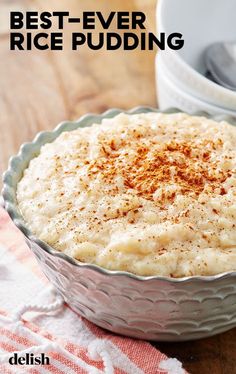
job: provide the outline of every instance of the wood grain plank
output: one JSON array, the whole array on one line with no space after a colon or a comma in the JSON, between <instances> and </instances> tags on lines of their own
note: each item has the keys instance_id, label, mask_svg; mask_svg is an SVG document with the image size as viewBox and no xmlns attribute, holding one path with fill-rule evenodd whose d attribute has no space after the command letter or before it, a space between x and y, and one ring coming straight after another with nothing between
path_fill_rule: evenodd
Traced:
<instances>
[{"instance_id":1,"label":"wood grain plank","mask_svg":"<svg viewBox=\"0 0 236 374\"><path fill-rule=\"evenodd\" d=\"M8 51L8 41L0 41L0 66L1 78L0 101L0 150L1 160L0 164L1 172L5 168L9 157L14 154L23 142L31 140L34 135L39 131L52 128L62 119L67 117L67 113L66 108L55 71L49 61L49 55L45 54L34 53L22 54L18 52L13 53Z\"/></svg>"},{"instance_id":2,"label":"wood grain plank","mask_svg":"<svg viewBox=\"0 0 236 374\"><path fill-rule=\"evenodd\" d=\"M69 25L64 32L65 46L63 53L53 53L54 62L62 79L65 91L68 96L68 101L70 104L70 117L75 118L86 112L100 112L114 106L124 108L128 108L139 105L149 105L156 106L156 101L154 75L154 63L155 51L148 52L136 50L125 53L121 50L113 51L106 51L105 49L94 51L84 47L77 51L71 51L71 31L82 31L79 27ZM104 0L95 3L93 0L83 0L79 2L75 0L70 1L69 6L66 0L60 1L60 5L56 0L50 0L47 9L52 10L59 7L59 10L68 10L72 16L76 16L81 15L82 11L101 11L106 17L111 10L111 3ZM114 0L112 3L112 10L117 11L122 10L131 11L136 9L135 1L124 1ZM147 27L153 26L155 1L151 0L146 8L147 17L149 21ZM44 4L44 0L37 0L43 10ZM96 29L97 33L103 31L99 23ZM115 24L109 31L113 32L117 31ZM139 34L140 30L135 31Z\"/></svg>"},{"instance_id":3,"label":"wood grain plank","mask_svg":"<svg viewBox=\"0 0 236 374\"><path fill-rule=\"evenodd\" d=\"M236 374L236 329L232 329L232 330L216 336L209 338L189 342L175 343L155 343L154 345L164 353L171 357L175 357L183 362L185 369L189 371L192 374Z\"/></svg>"},{"instance_id":4,"label":"wood grain plank","mask_svg":"<svg viewBox=\"0 0 236 374\"><path fill-rule=\"evenodd\" d=\"M1 77L0 100L0 129L5 129L1 132L0 139L1 156L0 167L0 173L5 169L9 156L15 153L22 142L29 140L40 130L53 128L57 123L65 119L73 119L87 112L101 112L111 107L129 108L139 105L156 105L154 77L154 58L155 52L133 51L126 53L119 51L92 51L87 48L82 48L78 51L71 51L70 42L72 26L67 26L64 32L65 41L65 50L52 52L39 51L35 50L30 52L25 51L13 52L8 50L8 38L0 39L0 65ZM93 0L83 1L72 0L69 2L65 0L60 1L51 0L47 2L47 10L69 10L73 17L85 10L99 10L106 14L111 10L111 4L104 0L99 1L96 6ZM17 1L17 9L45 10L45 1L41 0ZM115 0L112 5L112 10L135 10L135 1L127 2ZM154 1L149 1L146 5L147 14L150 26L154 24ZM16 2L12 2L12 9L15 10ZM110 31L116 31L115 27ZM6 6L4 1L4 11Z\"/></svg>"}]
</instances>

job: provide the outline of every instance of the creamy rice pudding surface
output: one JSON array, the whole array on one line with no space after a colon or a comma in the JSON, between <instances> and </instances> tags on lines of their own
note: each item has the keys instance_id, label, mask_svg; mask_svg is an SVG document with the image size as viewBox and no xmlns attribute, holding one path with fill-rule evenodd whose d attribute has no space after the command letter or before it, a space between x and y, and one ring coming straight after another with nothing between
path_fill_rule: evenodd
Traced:
<instances>
[{"instance_id":1,"label":"creamy rice pudding surface","mask_svg":"<svg viewBox=\"0 0 236 374\"><path fill-rule=\"evenodd\" d=\"M122 270L141 275L161 275L175 277L198 275L209 275L236 269L236 129L225 122L218 123L212 120L180 113L173 114L148 113L133 115L121 114L111 119L105 119L101 124L62 133L54 142L43 146L38 157L32 159L21 180L18 184L17 195L19 207L28 226L35 235L55 248L83 262L93 263L108 269Z\"/></svg>"}]
</instances>

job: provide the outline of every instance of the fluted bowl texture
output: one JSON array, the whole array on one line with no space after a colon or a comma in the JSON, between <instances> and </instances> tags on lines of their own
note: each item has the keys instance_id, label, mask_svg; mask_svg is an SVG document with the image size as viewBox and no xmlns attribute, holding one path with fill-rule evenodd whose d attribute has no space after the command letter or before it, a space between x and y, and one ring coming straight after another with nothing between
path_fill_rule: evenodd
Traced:
<instances>
[{"instance_id":1,"label":"fluted bowl texture","mask_svg":"<svg viewBox=\"0 0 236 374\"><path fill-rule=\"evenodd\" d=\"M138 276L124 271L110 271L93 264L82 263L54 249L38 239L30 232L21 215L17 205L16 194L16 187L31 159L38 155L42 145L53 141L60 133L102 122L102 118L110 118L124 111L117 109L112 109L100 115L89 114L74 122L64 122L51 132L43 132L38 134L32 143L23 144L17 156L11 158L8 169L5 173L3 179L3 195L5 208L16 225L24 235L27 243L35 255L43 271L74 311L101 327L120 334L148 340L169 341L182 341L202 338L222 332L236 326L236 272L229 272L212 276L195 276L175 279L161 276ZM146 107L139 107L126 112L130 114L142 113L159 110ZM225 120L236 126L236 120L227 116L212 117L216 120ZM179 112L179 109L170 109L163 112L171 113ZM205 113L194 113L199 115L210 116Z\"/></svg>"}]
</instances>

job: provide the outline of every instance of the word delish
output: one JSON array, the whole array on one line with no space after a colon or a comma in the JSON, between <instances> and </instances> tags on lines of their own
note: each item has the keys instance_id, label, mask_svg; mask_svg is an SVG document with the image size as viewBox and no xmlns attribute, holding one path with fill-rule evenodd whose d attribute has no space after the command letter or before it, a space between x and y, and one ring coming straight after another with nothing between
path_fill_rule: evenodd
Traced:
<instances>
[{"instance_id":1,"label":"word delish","mask_svg":"<svg viewBox=\"0 0 236 374\"><path fill-rule=\"evenodd\" d=\"M14 353L9 359L9 364L12 365L48 365L50 364L49 359L50 358L46 356L45 353L38 354L37 356L32 353L27 353L23 356L24 355L19 355L18 353Z\"/></svg>"},{"instance_id":2,"label":"word delish","mask_svg":"<svg viewBox=\"0 0 236 374\"><path fill-rule=\"evenodd\" d=\"M30 50L35 49L44 50L48 49L55 50L63 50L63 32L54 30L62 30L69 24L75 24L81 28L80 32L71 32L71 50L78 50L81 46L86 46L90 49L97 50L104 48L108 50L116 50L120 48L124 50L133 50L137 48L141 50L152 50L156 47L163 50L167 47L171 49L177 50L183 47L184 41L181 33L175 32L168 35L162 32L157 36L154 34L146 31L145 23L146 17L143 12L128 12L124 11L118 12L112 11L106 16L99 12L83 12L79 18L70 17L70 13L66 11L62 12L42 12L28 11L24 13L16 11L10 13L10 25L11 29L10 38L10 50ZM47 31L53 27L53 33ZM34 30L33 32L26 32L29 30ZM34 31L40 29L40 32ZM135 30L139 31L133 32Z\"/></svg>"}]
</instances>

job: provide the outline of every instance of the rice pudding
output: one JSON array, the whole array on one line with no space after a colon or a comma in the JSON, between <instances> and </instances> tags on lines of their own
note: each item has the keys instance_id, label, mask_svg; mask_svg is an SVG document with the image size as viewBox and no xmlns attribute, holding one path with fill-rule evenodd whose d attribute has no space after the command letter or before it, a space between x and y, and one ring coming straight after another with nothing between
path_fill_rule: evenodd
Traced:
<instances>
[{"instance_id":1,"label":"rice pudding","mask_svg":"<svg viewBox=\"0 0 236 374\"><path fill-rule=\"evenodd\" d=\"M173 114L145 113L133 115L121 114L111 119L105 119L99 124L63 133L53 142L43 146L38 156L32 159L17 187L17 195L18 205L28 227L38 238L46 242L54 248L82 262L92 263L108 269L128 271L139 275L160 275L174 277L198 275L211 275L236 269L236 128L225 122L219 123L209 119L180 113Z\"/></svg>"}]
</instances>

